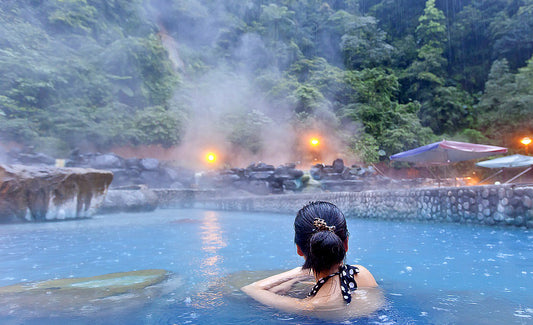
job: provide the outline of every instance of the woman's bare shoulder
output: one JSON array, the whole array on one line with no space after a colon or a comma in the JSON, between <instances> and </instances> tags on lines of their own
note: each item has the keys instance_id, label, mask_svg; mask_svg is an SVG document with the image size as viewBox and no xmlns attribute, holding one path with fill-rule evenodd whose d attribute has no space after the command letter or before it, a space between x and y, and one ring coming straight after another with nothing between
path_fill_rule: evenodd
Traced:
<instances>
[{"instance_id":1,"label":"woman's bare shoulder","mask_svg":"<svg viewBox=\"0 0 533 325\"><path fill-rule=\"evenodd\" d=\"M359 273L355 275L355 279L357 283L358 287L377 287L378 285L374 278L374 277L370 271L365 267L361 265L353 265L359 269Z\"/></svg>"}]
</instances>

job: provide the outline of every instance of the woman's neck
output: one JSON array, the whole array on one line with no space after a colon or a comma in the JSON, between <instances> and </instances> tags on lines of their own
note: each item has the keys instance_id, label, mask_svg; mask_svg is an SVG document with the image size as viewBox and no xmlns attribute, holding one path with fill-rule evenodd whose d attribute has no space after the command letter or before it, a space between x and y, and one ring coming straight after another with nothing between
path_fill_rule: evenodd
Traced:
<instances>
[{"instance_id":1,"label":"woman's neck","mask_svg":"<svg viewBox=\"0 0 533 325\"><path fill-rule=\"evenodd\" d=\"M339 267L343 264L341 263L339 264L337 264L331 267L330 269L326 270L316 273L314 273L315 279L317 281L322 278L339 271Z\"/></svg>"}]
</instances>

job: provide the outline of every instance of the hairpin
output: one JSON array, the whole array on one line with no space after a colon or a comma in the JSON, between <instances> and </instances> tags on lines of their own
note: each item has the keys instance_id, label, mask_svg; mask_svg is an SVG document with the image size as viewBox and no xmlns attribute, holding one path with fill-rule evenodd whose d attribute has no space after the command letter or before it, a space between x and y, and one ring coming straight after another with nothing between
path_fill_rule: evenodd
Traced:
<instances>
[{"instance_id":1,"label":"hairpin","mask_svg":"<svg viewBox=\"0 0 533 325\"><path fill-rule=\"evenodd\" d=\"M319 218L315 218L313 223L314 223L315 228L314 231L326 231L335 232L336 227L334 226L328 226L325 220Z\"/></svg>"}]
</instances>

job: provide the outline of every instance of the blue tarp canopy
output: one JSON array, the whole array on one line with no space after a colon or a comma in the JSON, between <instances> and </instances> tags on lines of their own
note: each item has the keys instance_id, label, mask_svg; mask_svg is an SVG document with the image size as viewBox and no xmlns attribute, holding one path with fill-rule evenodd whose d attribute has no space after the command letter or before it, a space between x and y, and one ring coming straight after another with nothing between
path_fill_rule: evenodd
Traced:
<instances>
[{"instance_id":1,"label":"blue tarp canopy","mask_svg":"<svg viewBox=\"0 0 533 325\"><path fill-rule=\"evenodd\" d=\"M533 157L516 154L517 155L513 155L484 161L476 164L477 166L489 168L511 168L524 167L528 167L533 165Z\"/></svg>"},{"instance_id":2,"label":"blue tarp canopy","mask_svg":"<svg viewBox=\"0 0 533 325\"><path fill-rule=\"evenodd\" d=\"M436 164L436 165L481 158L492 155L506 153L508 149L501 147L469 143L443 140L444 141L437 142L410 150L398 153L389 157L394 161L401 161L417 163L432 164Z\"/></svg>"}]
</instances>

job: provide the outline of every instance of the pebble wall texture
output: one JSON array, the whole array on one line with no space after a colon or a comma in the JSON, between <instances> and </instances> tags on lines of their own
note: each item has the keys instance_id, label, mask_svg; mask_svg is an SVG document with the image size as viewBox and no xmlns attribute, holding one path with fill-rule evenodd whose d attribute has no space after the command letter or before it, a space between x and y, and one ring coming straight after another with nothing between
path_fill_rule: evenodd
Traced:
<instances>
[{"instance_id":1,"label":"pebble wall texture","mask_svg":"<svg viewBox=\"0 0 533 325\"><path fill-rule=\"evenodd\" d=\"M317 200L329 201L340 207L347 217L358 218L369 218L393 220L450 222L523 227L533 228L533 185L491 185L487 186L423 188L404 190L381 190L358 192L325 192L230 198L195 198L192 205L198 208L241 211L269 212L295 214L305 203Z\"/></svg>"}]
</instances>

